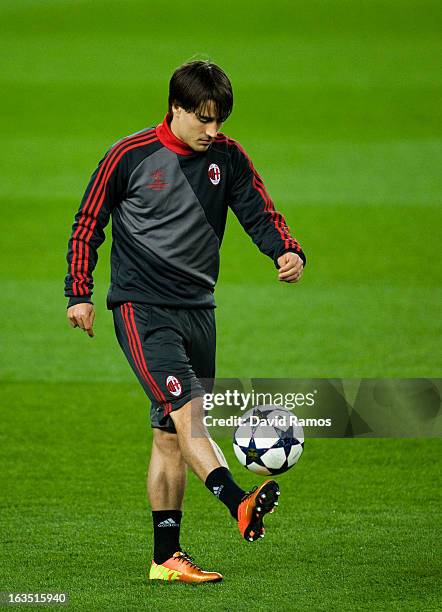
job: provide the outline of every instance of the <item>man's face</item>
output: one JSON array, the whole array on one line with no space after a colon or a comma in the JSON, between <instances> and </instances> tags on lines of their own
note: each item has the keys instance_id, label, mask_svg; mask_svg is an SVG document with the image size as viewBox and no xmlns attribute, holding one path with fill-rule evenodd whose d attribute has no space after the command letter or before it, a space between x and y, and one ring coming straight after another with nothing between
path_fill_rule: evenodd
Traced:
<instances>
[{"instance_id":1,"label":"man's face","mask_svg":"<svg viewBox=\"0 0 442 612\"><path fill-rule=\"evenodd\" d=\"M173 118L171 124L172 131L176 136L182 140L196 152L205 152L214 140L222 124L216 117L214 102L210 102L196 112L188 112L181 107L177 106L173 106Z\"/></svg>"}]
</instances>

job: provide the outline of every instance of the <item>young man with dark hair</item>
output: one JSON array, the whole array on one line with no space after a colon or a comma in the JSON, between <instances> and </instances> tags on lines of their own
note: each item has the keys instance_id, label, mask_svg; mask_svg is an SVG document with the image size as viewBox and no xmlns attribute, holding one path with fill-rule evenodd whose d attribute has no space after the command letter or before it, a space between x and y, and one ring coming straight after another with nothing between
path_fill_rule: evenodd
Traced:
<instances>
[{"instance_id":1,"label":"young man with dark hair","mask_svg":"<svg viewBox=\"0 0 442 612\"><path fill-rule=\"evenodd\" d=\"M233 94L229 79L217 65L208 61L192 61L178 68L170 80L169 111L162 123L120 140L107 153L92 176L76 216L69 245L65 294L69 299L67 315L70 323L93 336L92 274L97 261L97 249L104 240L104 229L112 215L111 283L106 304L113 313L116 334L122 349L151 402L153 440L147 484L154 525L154 553L149 578L199 583L220 581L222 574L201 570L180 547L179 536L187 465L207 487L230 511L244 540L254 541L264 536L263 517L278 505L279 487L270 479L247 494L233 479L224 457L203 424L203 395L209 390L206 381L215 377L215 349L214 290L219 268L219 252L229 206L259 249L274 260L281 282L296 283L301 277L306 258L298 242L292 237L282 215L276 211L260 177L242 146L218 131L233 109Z\"/></svg>"}]
</instances>

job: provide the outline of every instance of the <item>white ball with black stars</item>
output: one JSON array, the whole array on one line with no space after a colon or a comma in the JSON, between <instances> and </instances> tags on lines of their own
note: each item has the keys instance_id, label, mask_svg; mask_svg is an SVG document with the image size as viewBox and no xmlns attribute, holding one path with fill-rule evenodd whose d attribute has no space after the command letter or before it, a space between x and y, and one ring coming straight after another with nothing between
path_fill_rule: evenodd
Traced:
<instances>
[{"instance_id":1,"label":"white ball with black stars","mask_svg":"<svg viewBox=\"0 0 442 612\"><path fill-rule=\"evenodd\" d=\"M261 475L282 474L295 465L298 461L303 451L304 443L304 435L303 428L296 423L296 416L286 408L273 406L259 406L250 410L243 415L241 424L235 429L233 440L233 448L238 461L245 467L251 471Z\"/></svg>"}]
</instances>

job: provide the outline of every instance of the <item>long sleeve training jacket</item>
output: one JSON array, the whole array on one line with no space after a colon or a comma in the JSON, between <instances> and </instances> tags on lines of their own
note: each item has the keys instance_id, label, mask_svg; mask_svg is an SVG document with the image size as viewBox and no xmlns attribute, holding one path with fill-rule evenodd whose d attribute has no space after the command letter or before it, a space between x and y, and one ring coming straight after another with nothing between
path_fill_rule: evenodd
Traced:
<instances>
[{"instance_id":1,"label":"long sleeve training jacket","mask_svg":"<svg viewBox=\"0 0 442 612\"><path fill-rule=\"evenodd\" d=\"M112 214L111 282L108 297L108 308L127 301L186 308L215 307L213 292L219 271L219 251L224 232L228 207L232 209L246 231L260 250L275 261L286 252L295 252L305 261L305 256L299 244L291 235L282 215L276 211L260 177L240 144L220 133L206 152L196 153L172 133L168 116L156 128L148 128L119 141L108 151L91 178L76 216L68 248L68 273L65 280L65 294L69 299L69 305L90 301L93 289L93 273L97 260L97 250L105 237L104 230Z\"/></svg>"}]
</instances>

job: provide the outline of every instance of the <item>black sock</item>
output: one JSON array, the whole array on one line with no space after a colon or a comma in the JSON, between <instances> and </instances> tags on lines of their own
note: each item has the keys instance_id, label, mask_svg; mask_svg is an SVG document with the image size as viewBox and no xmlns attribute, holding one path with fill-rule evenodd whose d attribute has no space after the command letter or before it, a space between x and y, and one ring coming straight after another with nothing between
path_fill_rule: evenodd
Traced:
<instances>
[{"instance_id":1,"label":"black sock","mask_svg":"<svg viewBox=\"0 0 442 612\"><path fill-rule=\"evenodd\" d=\"M182 512L178 510L162 510L158 511L152 511L154 534L154 560L157 564L161 564L172 556L176 552L181 550L179 542L181 518L182 518Z\"/></svg>"},{"instance_id":2,"label":"black sock","mask_svg":"<svg viewBox=\"0 0 442 612\"><path fill-rule=\"evenodd\" d=\"M210 472L206 479L205 484L206 487L227 506L233 518L237 521L237 515L238 507L245 493L235 482L230 471L224 467L219 467Z\"/></svg>"}]
</instances>

